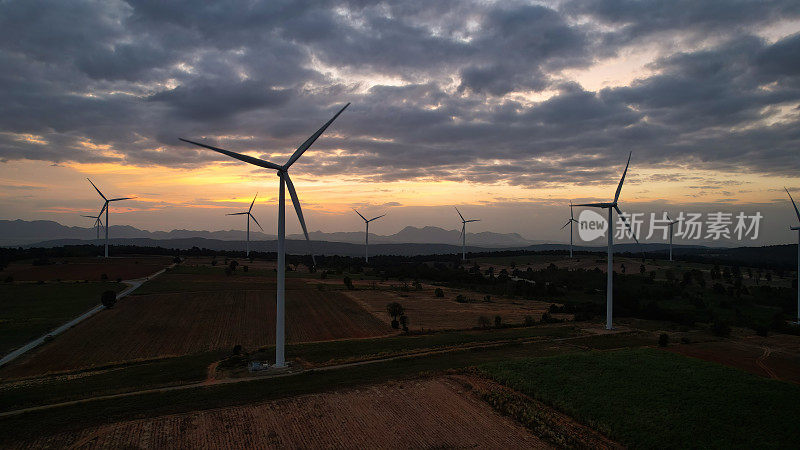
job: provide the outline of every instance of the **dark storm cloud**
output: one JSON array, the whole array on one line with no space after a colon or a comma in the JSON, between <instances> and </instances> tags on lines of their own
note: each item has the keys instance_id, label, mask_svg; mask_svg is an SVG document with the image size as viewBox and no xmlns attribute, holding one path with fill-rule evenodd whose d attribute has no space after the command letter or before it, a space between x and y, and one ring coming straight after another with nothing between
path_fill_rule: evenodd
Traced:
<instances>
[{"instance_id":1,"label":"dark storm cloud","mask_svg":"<svg viewBox=\"0 0 800 450\"><path fill-rule=\"evenodd\" d=\"M800 101L800 34L770 44L752 33L777 21L800 18L796 2L621 2L599 1L567 3L559 9L519 2L405 1L289 1L165 2L153 1L12 1L0 3L0 67L0 160L29 159L59 162L78 161L191 167L226 158L177 143L177 136L204 139L235 151L256 151L281 162L343 103L354 104L313 147L314 157L301 159L295 171L369 181L440 180L509 184L532 187L614 182L628 150L634 150L634 164L669 174L678 162L708 169L793 175L800 166L796 151L800 138L797 105ZM562 70L587 68L600 58L642 41L666 38L660 57L650 65L654 74L624 86L593 92L564 77ZM708 43L681 50L670 47L670 37ZM555 93L537 103L524 99L527 93ZM383 78L400 85L363 84ZM96 150L106 144L114 153Z\"/></svg>"}]
</instances>

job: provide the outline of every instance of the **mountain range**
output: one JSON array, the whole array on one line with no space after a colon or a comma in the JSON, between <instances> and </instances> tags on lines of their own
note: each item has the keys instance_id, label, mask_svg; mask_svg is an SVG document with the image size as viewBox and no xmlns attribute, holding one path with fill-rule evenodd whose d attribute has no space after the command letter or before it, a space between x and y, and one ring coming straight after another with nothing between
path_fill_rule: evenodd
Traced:
<instances>
[{"instance_id":1,"label":"mountain range","mask_svg":"<svg viewBox=\"0 0 800 450\"><path fill-rule=\"evenodd\" d=\"M0 220L0 246L28 246L46 241L63 240L94 240L96 235L94 228L90 228L65 226L53 221ZM231 230L215 231L193 230L149 231L125 225L112 225L109 231L112 239L149 239L162 241L167 240L200 238L212 240L231 241L243 241L246 237L246 232L242 230ZM460 231L428 226L420 228L409 226L396 233L387 236L370 233L370 244L440 244L458 247L460 242ZM467 241L471 247L492 248L517 248L546 242L529 240L516 233L503 233L481 232L479 233L467 233ZM364 232L339 232L327 233L320 231L309 232L311 240L318 241L359 244L364 244ZM276 240L276 236L259 232L251 231L250 237L252 242ZM288 240L300 240L305 239L302 234L287 235Z\"/></svg>"}]
</instances>

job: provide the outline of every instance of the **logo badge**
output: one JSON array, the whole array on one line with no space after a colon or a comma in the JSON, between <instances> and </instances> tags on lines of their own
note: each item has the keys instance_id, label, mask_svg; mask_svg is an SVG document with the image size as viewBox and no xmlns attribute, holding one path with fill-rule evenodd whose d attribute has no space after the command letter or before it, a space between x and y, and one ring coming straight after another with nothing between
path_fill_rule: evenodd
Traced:
<instances>
[{"instance_id":1,"label":"logo badge","mask_svg":"<svg viewBox=\"0 0 800 450\"><path fill-rule=\"evenodd\" d=\"M585 209L580 213L578 221L579 237L584 241L592 241L600 237L604 236L608 228L608 223L605 218L593 210L589 209Z\"/></svg>"}]
</instances>

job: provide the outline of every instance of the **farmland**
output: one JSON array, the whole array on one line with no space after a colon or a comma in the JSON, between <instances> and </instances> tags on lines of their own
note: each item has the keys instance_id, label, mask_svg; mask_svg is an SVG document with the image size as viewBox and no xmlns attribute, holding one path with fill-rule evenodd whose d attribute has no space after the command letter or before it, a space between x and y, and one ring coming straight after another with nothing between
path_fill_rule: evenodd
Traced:
<instances>
[{"instance_id":1,"label":"farmland","mask_svg":"<svg viewBox=\"0 0 800 450\"><path fill-rule=\"evenodd\" d=\"M0 354L4 354L49 331L70 320L100 303L100 296L105 290L121 291L126 286L121 283L109 282L76 283L52 282L43 284L25 283L8 283L0 284L0 320Z\"/></svg>"},{"instance_id":2,"label":"farmland","mask_svg":"<svg viewBox=\"0 0 800 450\"><path fill-rule=\"evenodd\" d=\"M796 406L800 400L800 386L762 378L715 364L656 350L621 350L612 352L593 352L498 363L481 366L483 372L495 380L554 407L608 435L626 445L636 447L763 447L786 448L793 446L800 436L794 424L800 419L800 411Z\"/></svg>"},{"instance_id":3,"label":"farmland","mask_svg":"<svg viewBox=\"0 0 800 450\"><path fill-rule=\"evenodd\" d=\"M0 373L4 378L80 369L122 362L190 354L219 349L230 349L237 345L252 349L274 344L275 299L273 290L237 289L224 291L179 292L131 296L119 302L115 308L103 311L83 322L36 351L29 357L4 368ZM321 292L308 289L290 291L287 295L287 342L300 342L383 335L390 332L390 328L367 313L351 300L336 292ZM243 287L254 287L243 282Z\"/></svg>"},{"instance_id":4,"label":"farmland","mask_svg":"<svg viewBox=\"0 0 800 450\"><path fill-rule=\"evenodd\" d=\"M86 430L79 434L56 435L28 443L35 447L46 447L54 444L89 448L128 447L179 447L196 448L211 445L218 448L230 447L353 448L446 448L478 446L484 448L540 448L549 446L509 418L501 416L479 400L462 393L457 385L442 379L408 381L292 398L260 404L120 423Z\"/></svg>"},{"instance_id":5,"label":"farmland","mask_svg":"<svg viewBox=\"0 0 800 450\"><path fill-rule=\"evenodd\" d=\"M138 256L134 257L126 257L112 258L108 260L101 258L73 257L57 258L32 261L28 260L19 261L9 264L4 270L0 271L0 278L5 279L10 276L14 281L48 281L53 280L76 281L98 281L102 279L115 280L124 280L142 278L150 275L162 269L171 263L171 258L156 256Z\"/></svg>"}]
</instances>

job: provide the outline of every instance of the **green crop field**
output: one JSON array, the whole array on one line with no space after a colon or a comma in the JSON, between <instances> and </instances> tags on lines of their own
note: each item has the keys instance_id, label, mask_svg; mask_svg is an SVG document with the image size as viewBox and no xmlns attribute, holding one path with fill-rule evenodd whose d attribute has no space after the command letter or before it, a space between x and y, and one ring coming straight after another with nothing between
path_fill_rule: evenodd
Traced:
<instances>
[{"instance_id":1,"label":"green crop field","mask_svg":"<svg viewBox=\"0 0 800 450\"><path fill-rule=\"evenodd\" d=\"M800 417L800 386L758 377L735 369L654 349L637 349L606 352L573 353L549 357L488 364L481 367L481 371L497 381L555 407L627 446L651 448L792 448L800 439L800 432L796 425Z\"/></svg>"},{"instance_id":2,"label":"green crop field","mask_svg":"<svg viewBox=\"0 0 800 450\"><path fill-rule=\"evenodd\" d=\"M70 283L51 282L42 284L28 283L9 283L0 285L0 321L0 354L5 354L33 339L37 338L99 304L102 292L107 290L122 291L126 285L114 282Z\"/></svg>"}]
</instances>

